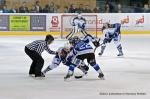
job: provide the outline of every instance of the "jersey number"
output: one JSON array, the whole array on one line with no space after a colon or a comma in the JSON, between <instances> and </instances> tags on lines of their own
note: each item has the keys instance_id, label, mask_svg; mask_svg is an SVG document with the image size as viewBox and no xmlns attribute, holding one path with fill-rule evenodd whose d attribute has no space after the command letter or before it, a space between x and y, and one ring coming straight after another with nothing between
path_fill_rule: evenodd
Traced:
<instances>
[{"instance_id":1,"label":"jersey number","mask_svg":"<svg viewBox=\"0 0 150 99\"><path fill-rule=\"evenodd\" d=\"M88 49L92 49L92 47L88 44L85 44L81 45L79 49L82 50Z\"/></svg>"}]
</instances>

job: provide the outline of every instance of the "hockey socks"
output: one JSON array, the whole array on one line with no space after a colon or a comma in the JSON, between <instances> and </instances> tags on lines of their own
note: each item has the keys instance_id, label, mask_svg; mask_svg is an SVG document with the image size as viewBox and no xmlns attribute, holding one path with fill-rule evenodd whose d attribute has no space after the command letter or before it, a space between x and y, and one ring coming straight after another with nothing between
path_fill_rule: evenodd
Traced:
<instances>
[{"instance_id":1,"label":"hockey socks","mask_svg":"<svg viewBox=\"0 0 150 99\"><path fill-rule=\"evenodd\" d=\"M71 77L71 75L72 77L74 72L75 66L76 65L70 65L69 68L67 75L64 77L64 81L65 80Z\"/></svg>"},{"instance_id":2,"label":"hockey socks","mask_svg":"<svg viewBox=\"0 0 150 99\"><path fill-rule=\"evenodd\" d=\"M99 55L102 55L106 47L107 46L101 46L101 53L100 51Z\"/></svg>"},{"instance_id":3,"label":"hockey socks","mask_svg":"<svg viewBox=\"0 0 150 99\"><path fill-rule=\"evenodd\" d=\"M98 64L96 64L92 66L98 73L102 73L102 72Z\"/></svg>"},{"instance_id":4,"label":"hockey socks","mask_svg":"<svg viewBox=\"0 0 150 99\"><path fill-rule=\"evenodd\" d=\"M101 70L98 64L93 65L95 66L91 66L100 74L98 76L99 78L104 80L104 75Z\"/></svg>"}]
</instances>

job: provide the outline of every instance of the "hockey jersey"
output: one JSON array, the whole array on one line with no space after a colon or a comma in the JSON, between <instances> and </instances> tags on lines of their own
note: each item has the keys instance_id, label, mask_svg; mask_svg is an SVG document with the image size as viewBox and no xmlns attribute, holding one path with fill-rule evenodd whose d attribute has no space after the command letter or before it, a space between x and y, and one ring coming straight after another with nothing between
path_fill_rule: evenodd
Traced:
<instances>
[{"instance_id":1,"label":"hockey jersey","mask_svg":"<svg viewBox=\"0 0 150 99\"><path fill-rule=\"evenodd\" d=\"M116 24L111 24L111 28L114 28L116 30L113 32L120 34L121 32L120 33L121 25L120 23L114 23Z\"/></svg>"}]
</instances>

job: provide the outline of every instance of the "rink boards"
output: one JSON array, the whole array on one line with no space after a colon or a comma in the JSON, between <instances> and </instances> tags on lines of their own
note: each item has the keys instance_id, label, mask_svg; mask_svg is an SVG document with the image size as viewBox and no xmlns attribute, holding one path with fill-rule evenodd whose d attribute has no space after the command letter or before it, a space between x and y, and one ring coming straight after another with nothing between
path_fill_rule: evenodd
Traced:
<instances>
[{"instance_id":1,"label":"rink boards","mask_svg":"<svg viewBox=\"0 0 150 99\"><path fill-rule=\"evenodd\" d=\"M64 13L59 13L47 14L43 13L37 14L39 13L33 14L34 13L24 14L16 13L14 14L0 14L0 35L41 35L50 34L54 35L59 36L65 33L65 32L62 31L67 31L69 32L72 27L71 24L72 19L74 18L76 14ZM101 34L101 29L104 23L108 22L112 24L117 23L121 23L121 28L122 34L150 34L150 21L149 23L150 18L150 14L148 13L85 13L84 12L83 17L85 17L87 21L86 28L89 34L95 34L95 32L97 32L96 34Z\"/></svg>"}]
</instances>

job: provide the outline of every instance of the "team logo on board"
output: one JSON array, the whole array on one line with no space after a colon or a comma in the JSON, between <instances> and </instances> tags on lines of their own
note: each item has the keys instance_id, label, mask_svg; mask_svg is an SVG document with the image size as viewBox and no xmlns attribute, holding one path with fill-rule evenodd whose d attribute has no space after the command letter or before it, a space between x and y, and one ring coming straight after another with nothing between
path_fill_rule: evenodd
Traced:
<instances>
[{"instance_id":1,"label":"team logo on board","mask_svg":"<svg viewBox=\"0 0 150 99\"><path fill-rule=\"evenodd\" d=\"M125 24L129 23L129 16L127 16L127 17L121 20L121 24Z\"/></svg>"},{"instance_id":2,"label":"team logo on board","mask_svg":"<svg viewBox=\"0 0 150 99\"><path fill-rule=\"evenodd\" d=\"M58 17L59 16L52 16L52 20L51 21L52 27L58 27L59 22Z\"/></svg>"},{"instance_id":3,"label":"team logo on board","mask_svg":"<svg viewBox=\"0 0 150 99\"><path fill-rule=\"evenodd\" d=\"M136 20L136 24L143 24L144 22L144 14L143 16Z\"/></svg>"}]
</instances>

